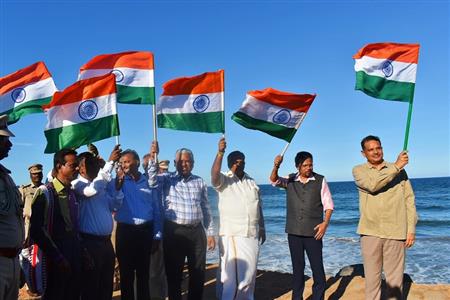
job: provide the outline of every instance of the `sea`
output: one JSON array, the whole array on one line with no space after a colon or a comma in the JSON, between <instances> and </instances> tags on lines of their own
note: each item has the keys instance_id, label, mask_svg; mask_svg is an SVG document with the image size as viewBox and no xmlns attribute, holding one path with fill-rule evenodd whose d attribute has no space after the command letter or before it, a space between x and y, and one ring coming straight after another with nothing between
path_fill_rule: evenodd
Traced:
<instances>
[{"instance_id":1,"label":"sea","mask_svg":"<svg viewBox=\"0 0 450 300\"><path fill-rule=\"evenodd\" d=\"M416 230L416 241L414 246L407 251L405 272L412 278L413 282L425 284L450 283L450 177L442 177L438 178L429 178L411 179L416 198L416 206L419 218ZM324 266L327 275L334 276L345 266L356 264L362 264L362 258L360 252L359 236L356 232L359 216L359 203L357 190L354 182L330 182L329 184L335 207L330 224L324 237L323 250ZM265 221L267 239L261 249L257 269L292 273L291 262L286 233L284 232L286 211L285 191L270 185L260 185ZM216 227L218 223L217 200L217 193L211 188L208 193ZM218 263L218 255L217 250L209 251L207 255L207 263ZM304 274L311 276L311 271L308 262Z\"/></svg>"}]
</instances>

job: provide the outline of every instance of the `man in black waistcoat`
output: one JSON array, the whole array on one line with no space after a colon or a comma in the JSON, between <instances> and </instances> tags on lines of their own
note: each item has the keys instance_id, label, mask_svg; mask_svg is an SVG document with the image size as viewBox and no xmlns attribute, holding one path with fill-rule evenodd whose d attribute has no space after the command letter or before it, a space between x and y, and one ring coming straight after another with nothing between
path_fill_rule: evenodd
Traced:
<instances>
[{"instance_id":1,"label":"man in black waistcoat","mask_svg":"<svg viewBox=\"0 0 450 300\"><path fill-rule=\"evenodd\" d=\"M291 174L286 178L278 177L278 170L284 158L278 154L274 161L274 166L271 173L270 178L272 185L286 189L287 200L286 233L288 233L288 239L293 271L293 286L292 299L303 299L304 283L304 273L305 261L304 252L306 251L313 275L312 299L324 299L326 283L322 254L322 240L328 226L334 207L330 191L324 176L318 174L313 172L313 158L311 154L307 152L298 152L295 158L295 166L299 172Z\"/></svg>"}]
</instances>

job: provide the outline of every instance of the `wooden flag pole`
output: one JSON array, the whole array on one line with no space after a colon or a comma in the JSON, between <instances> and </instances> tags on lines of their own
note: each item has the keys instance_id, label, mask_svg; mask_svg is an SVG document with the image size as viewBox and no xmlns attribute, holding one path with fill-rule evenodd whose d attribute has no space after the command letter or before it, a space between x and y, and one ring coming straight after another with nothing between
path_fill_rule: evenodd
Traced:
<instances>
[{"instance_id":1,"label":"wooden flag pole","mask_svg":"<svg viewBox=\"0 0 450 300\"><path fill-rule=\"evenodd\" d=\"M116 145L119 145L120 141L119 143L119 135L115 136L115 139ZM118 110L117 97L116 99L116 105L115 103L116 107L117 118L118 120ZM120 128L119 131L120 133Z\"/></svg>"},{"instance_id":2,"label":"wooden flag pole","mask_svg":"<svg viewBox=\"0 0 450 300\"><path fill-rule=\"evenodd\" d=\"M155 96L154 103L152 106L153 125L153 139L156 143L158 141L157 136L157 122L156 101L156 87L155 88ZM156 154L155 158L154 158L157 163L158 160L158 154ZM154 66L153 68L155 69ZM155 84L153 85L156 86Z\"/></svg>"},{"instance_id":3,"label":"wooden flag pole","mask_svg":"<svg viewBox=\"0 0 450 300\"><path fill-rule=\"evenodd\" d=\"M281 156L283 157L288 148L290 144L290 142L288 142L283 149L280 155Z\"/></svg>"},{"instance_id":4,"label":"wooden flag pole","mask_svg":"<svg viewBox=\"0 0 450 300\"><path fill-rule=\"evenodd\" d=\"M156 106L156 100L155 98L155 103L152 107L153 121L153 133L154 141L157 142L157 126L156 119L157 121ZM158 154L156 154L155 159L157 162L158 160Z\"/></svg>"},{"instance_id":5,"label":"wooden flag pole","mask_svg":"<svg viewBox=\"0 0 450 300\"><path fill-rule=\"evenodd\" d=\"M412 110L413 106L413 102L412 99L409 103L409 106L407 120L405 134L403 150L406 151L408 146L409 133L411 120Z\"/></svg>"},{"instance_id":6,"label":"wooden flag pole","mask_svg":"<svg viewBox=\"0 0 450 300\"><path fill-rule=\"evenodd\" d=\"M305 117L306 117L306 113L304 113L301 118L299 122L297 123L295 127L295 131L294 136L295 134L302 123ZM292 136L291 141L290 141L286 144L280 155L281 156L283 157L289 146L291 142L293 137Z\"/></svg>"}]
</instances>

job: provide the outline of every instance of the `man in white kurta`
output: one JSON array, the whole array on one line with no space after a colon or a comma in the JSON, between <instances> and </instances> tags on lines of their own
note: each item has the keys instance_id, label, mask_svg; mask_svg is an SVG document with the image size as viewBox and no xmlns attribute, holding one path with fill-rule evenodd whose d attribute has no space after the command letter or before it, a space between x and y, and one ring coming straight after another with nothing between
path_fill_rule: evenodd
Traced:
<instances>
[{"instance_id":1,"label":"man in white kurta","mask_svg":"<svg viewBox=\"0 0 450 300\"><path fill-rule=\"evenodd\" d=\"M259 188L254 180L244 172L245 164L245 155L238 151L232 152L227 156L229 171L224 174L220 172L222 162L226 146L225 138L221 138L219 142L217 154L211 170L212 185L218 193L218 207L220 220L219 231L219 251L220 257L219 270L217 276L217 298L224 300L230 299L249 300L254 299L255 282L260 244L264 243L265 239L264 223Z\"/></svg>"}]
</instances>

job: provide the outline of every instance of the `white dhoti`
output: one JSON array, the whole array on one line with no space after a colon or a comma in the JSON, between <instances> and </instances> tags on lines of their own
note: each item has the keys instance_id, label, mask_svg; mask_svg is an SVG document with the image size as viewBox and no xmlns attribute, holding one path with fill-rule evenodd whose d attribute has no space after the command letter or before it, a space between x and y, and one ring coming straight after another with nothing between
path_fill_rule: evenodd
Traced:
<instances>
[{"instance_id":1,"label":"white dhoti","mask_svg":"<svg viewBox=\"0 0 450 300\"><path fill-rule=\"evenodd\" d=\"M236 236L221 236L219 239L219 247L220 261L217 276L217 297L222 300L254 300L254 295L255 283L259 250L259 243L258 238L254 237L249 238Z\"/></svg>"}]
</instances>

